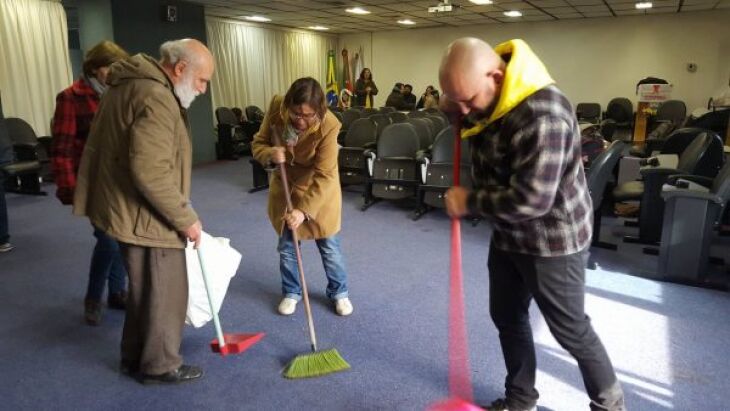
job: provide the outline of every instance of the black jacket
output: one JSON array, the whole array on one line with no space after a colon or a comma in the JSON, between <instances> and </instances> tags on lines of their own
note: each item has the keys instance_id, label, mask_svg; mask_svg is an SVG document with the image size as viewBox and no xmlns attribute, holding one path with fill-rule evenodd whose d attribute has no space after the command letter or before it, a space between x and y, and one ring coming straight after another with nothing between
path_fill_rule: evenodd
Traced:
<instances>
[{"instance_id":1,"label":"black jacket","mask_svg":"<svg viewBox=\"0 0 730 411\"><path fill-rule=\"evenodd\" d=\"M385 106L389 107L393 107L397 109L397 110L401 110L404 103L402 93L399 91L392 91L386 100Z\"/></svg>"},{"instance_id":2,"label":"black jacket","mask_svg":"<svg viewBox=\"0 0 730 411\"><path fill-rule=\"evenodd\" d=\"M404 111L408 111L415 110L416 108L416 96L413 94L409 94L407 95L403 95L403 103L400 109Z\"/></svg>"}]
</instances>

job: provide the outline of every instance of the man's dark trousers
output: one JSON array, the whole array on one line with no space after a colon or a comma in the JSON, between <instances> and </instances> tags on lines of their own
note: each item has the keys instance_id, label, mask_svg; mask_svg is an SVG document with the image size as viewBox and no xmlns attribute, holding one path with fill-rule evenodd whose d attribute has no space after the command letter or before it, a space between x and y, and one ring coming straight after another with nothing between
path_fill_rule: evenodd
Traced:
<instances>
[{"instance_id":1,"label":"man's dark trousers","mask_svg":"<svg viewBox=\"0 0 730 411\"><path fill-rule=\"evenodd\" d=\"M536 404L538 393L535 387L536 364L534 343L530 326L528 309L531 301L534 298L552 334L561 346L577 360L591 404L591 410L624 410L623 394L606 351L584 311L585 283L585 268L588 256L588 249L570 255L554 257L543 257L502 251L491 245L488 264L490 281L490 314L498 330L508 375L505 384L508 406L512 409L529 409Z\"/></svg>"},{"instance_id":2,"label":"man's dark trousers","mask_svg":"<svg viewBox=\"0 0 730 411\"><path fill-rule=\"evenodd\" d=\"M138 368L139 372L150 375L160 375L177 369L182 363L182 358L179 353L187 307L188 287L185 253L184 249L143 247L119 242L129 277L127 306L121 346L122 363L133 369Z\"/></svg>"}]
</instances>

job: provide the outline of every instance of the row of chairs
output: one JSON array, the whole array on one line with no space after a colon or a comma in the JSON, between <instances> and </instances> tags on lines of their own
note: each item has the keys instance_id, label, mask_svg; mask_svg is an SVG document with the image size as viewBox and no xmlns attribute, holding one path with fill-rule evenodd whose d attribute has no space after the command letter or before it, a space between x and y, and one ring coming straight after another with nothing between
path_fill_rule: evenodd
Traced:
<instances>
[{"instance_id":1,"label":"row of chairs","mask_svg":"<svg viewBox=\"0 0 730 411\"><path fill-rule=\"evenodd\" d=\"M662 188L670 176L675 174L692 175L714 178L722 167L725 161L723 150L723 142L719 135L709 130L694 128L682 128L672 133L666 140L658 154L665 156L677 156L676 166L668 167L660 162L658 157L639 159L641 180L627 182L620 185L613 191L613 196L616 201L639 201L639 217L638 221L639 233L638 237L627 237L624 241L652 245L657 245L661 237L663 218L664 202L661 197Z\"/></svg>"},{"instance_id":2,"label":"row of chairs","mask_svg":"<svg viewBox=\"0 0 730 411\"><path fill-rule=\"evenodd\" d=\"M580 123L600 124L602 135L610 141L617 140L628 142L633 139L634 119L635 114L632 102L627 98L614 98L609 103L604 113L599 103L579 103L576 107L576 115ZM668 100L660 104L655 115L651 117L647 139L648 143L640 148L635 146L634 150L651 150L651 142L664 139L673 131L681 127L687 119L687 109L685 103L679 100Z\"/></svg>"},{"instance_id":3,"label":"row of chairs","mask_svg":"<svg viewBox=\"0 0 730 411\"><path fill-rule=\"evenodd\" d=\"M364 211L380 200L408 200L414 202L413 218L417 219L431 209L444 207L443 194L452 183L454 138L454 130L449 126L442 112L425 111L374 113L363 112L364 117L356 118L346 130L338 160L342 185L362 184L364 204L360 208ZM462 141L462 185L471 186L469 149L466 141Z\"/></svg>"},{"instance_id":4,"label":"row of chairs","mask_svg":"<svg viewBox=\"0 0 730 411\"><path fill-rule=\"evenodd\" d=\"M339 157L339 163L341 180L344 185L353 184L362 184L369 173L367 165L367 156L372 156L379 152L378 147L379 142L385 134L388 138L398 138L399 132L391 130L386 133L395 124L409 124L416 137L416 145L413 154L419 150L428 150L435 140L436 136L447 126L446 118L441 114L422 111L408 113L394 112L386 114L380 113L365 117L355 119L348 129L342 132L339 138L341 147ZM393 130L401 130L404 128L396 128ZM410 129L406 134L410 135Z\"/></svg>"},{"instance_id":5,"label":"row of chairs","mask_svg":"<svg viewBox=\"0 0 730 411\"><path fill-rule=\"evenodd\" d=\"M659 250L652 248L644 248L645 253L660 255L659 274L671 280L701 281L709 258L709 246L711 237L720 225L730 197L730 163L725 161L722 140L718 134L710 130L695 128L682 128L670 134L657 157L643 159L626 156L631 148L620 140L615 141L594 160L587 172L587 180L594 206L594 229L593 246L615 250L617 246L600 241L601 223L601 211L607 198L617 201L635 201L639 203L638 222L627 221L625 225L638 227L638 236L625 236L624 242L660 246ZM639 180L626 182L612 188L608 183L615 177L617 166L628 161L641 163ZM698 182L705 187L703 192L688 192L686 185L679 188L671 186L682 179ZM677 163L671 167L660 162L659 158L670 158L675 155ZM680 260L684 263L679 265L693 271L681 273L676 267ZM698 253L687 253L688 247ZM679 190L682 194L675 194Z\"/></svg>"},{"instance_id":6,"label":"row of chairs","mask_svg":"<svg viewBox=\"0 0 730 411\"><path fill-rule=\"evenodd\" d=\"M347 131L352 123L359 118L369 118L374 116L383 115L390 117L392 122L402 122L409 118L423 117L435 115L442 116L446 121L446 117L439 110L434 108L423 110L418 110L407 112L396 111L394 107L382 107L378 109L370 108L352 108L341 111L333 111L342 124L342 131Z\"/></svg>"},{"instance_id":7,"label":"row of chairs","mask_svg":"<svg viewBox=\"0 0 730 411\"><path fill-rule=\"evenodd\" d=\"M218 159L235 160L241 156L250 155L253 138L260 128L265 114L259 107L252 105L245 108L245 112L237 108L218 107L215 111L217 122L216 131L217 135L216 152ZM253 187L248 192L255 192L268 188L268 174L261 164L250 158L249 163L252 168Z\"/></svg>"},{"instance_id":8,"label":"row of chairs","mask_svg":"<svg viewBox=\"0 0 730 411\"><path fill-rule=\"evenodd\" d=\"M397 123L387 128L377 145L377 152L366 153L370 164L364 185L364 201L361 209L365 211L379 200L416 200L412 219L416 220L431 209L444 207L443 195L447 188L452 185L453 166L454 132L451 126L444 129L438 134L433 144L427 149L420 149L414 127L408 123ZM465 176L460 182L462 186L471 187L470 170L470 158L468 142L463 139L461 149L461 174Z\"/></svg>"},{"instance_id":9,"label":"row of chairs","mask_svg":"<svg viewBox=\"0 0 730 411\"><path fill-rule=\"evenodd\" d=\"M215 114L217 122L216 131L217 136L216 153L218 159L224 159L235 160L240 156L250 154L251 143L255 134L260 127L263 117L263 111L257 106L252 105L245 108L245 112L238 108L219 107L215 110Z\"/></svg>"}]
</instances>

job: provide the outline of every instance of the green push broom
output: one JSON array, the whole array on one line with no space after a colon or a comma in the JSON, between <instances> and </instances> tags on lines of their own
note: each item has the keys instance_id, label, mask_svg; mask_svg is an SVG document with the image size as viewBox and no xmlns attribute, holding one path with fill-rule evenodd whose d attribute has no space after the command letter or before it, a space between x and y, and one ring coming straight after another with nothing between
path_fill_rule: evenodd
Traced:
<instances>
[{"instance_id":1,"label":"green push broom","mask_svg":"<svg viewBox=\"0 0 730 411\"><path fill-rule=\"evenodd\" d=\"M321 376L336 372L343 371L351 367L340 355L336 349L332 349L321 351L317 351L317 343L313 320L304 273L298 236L296 230L291 230L296 254L300 280L307 319L312 353L297 355L288 365L283 372L284 378L295 379L308 378ZM287 211L290 212L294 209L292 203L286 175L286 169L284 163L279 164L280 175L287 204Z\"/></svg>"}]
</instances>

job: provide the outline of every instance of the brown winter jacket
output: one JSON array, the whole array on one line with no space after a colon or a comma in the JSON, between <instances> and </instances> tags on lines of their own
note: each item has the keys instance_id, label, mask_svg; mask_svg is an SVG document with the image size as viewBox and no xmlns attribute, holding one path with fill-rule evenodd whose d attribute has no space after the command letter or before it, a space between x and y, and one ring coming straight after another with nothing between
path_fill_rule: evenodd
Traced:
<instances>
[{"instance_id":1,"label":"brown winter jacket","mask_svg":"<svg viewBox=\"0 0 730 411\"><path fill-rule=\"evenodd\" d=\"M103 97L82 156L74 200L74 214L88 216L93 225L121 242L142 246L164 248L184 248L186 242L180 233L199 220L189 201L191 180L192 152L185 110L181 106L173 91L173 84L160 65L151 57L139 54L127 60L112 64L108 79L109 88Z\"/></svg>"},{"instance_id":2,"label":"brown winter jacket","mask_svg":"<svg viewBox=\"0 0 730 411\"><path fill-rule=\"evenodd\" d=\"M328 110L317 130L300 138L293 149L294 157L287 149L286 154L286 169L293 207L302 211L310 217L298 228L297 233L301 239L321 239L330 237L340 231L342 202L337 160L338 156L337 136L341 127L340 121ZM285 143L282 136L285 124L281 116L283 97L275 96L272 100L261 127L253 142L253 154L256 160L265 165L269 164L273 146L277 140L283 147ZM284 224L282 220L286 210L286 203L278 167L272 174L270 179L268 213L271 222L277 233L281 234Z\"/></svg>"}]
</instances>

